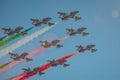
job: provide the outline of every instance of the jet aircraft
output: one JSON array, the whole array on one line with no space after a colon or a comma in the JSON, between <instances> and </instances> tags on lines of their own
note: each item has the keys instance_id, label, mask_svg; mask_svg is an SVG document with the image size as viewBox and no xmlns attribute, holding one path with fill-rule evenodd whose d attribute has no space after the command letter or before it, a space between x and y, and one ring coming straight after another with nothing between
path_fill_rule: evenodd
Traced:
<instances>
[{"instance_id":1,"label":"jet aircraft","mask_svg":"<svg viewBox=\"0 0 120 80\"><path fill-rule=\"evenodd\" d=\"M45 41L40 41L41 45L42 46L46 48L48 48L52 46L56 46L58 48L63 47L63 45L57 44L61 41L59 40L54 40L50 42L49 43L46 39Z\"/></svg>"},{"instance_id":2,"label":"jet aircraft","mask_svg":"<svg viewBox=\"0 0 120 80\"><path fill-rule=\"evenodd\" d=\"M36 71L39 75L43 75L45 73L38 71L41 69L38 67L34 68L33 70L28 67L26 70L26 68L22 68L22 71L23 69L25 73L29 74L36 73Z\"/></svg>"},{"instance_id":3,"label":"jet aircraft","mask_svg":"<svg viewBox=\"0 0 120 80\"><path fill-rule=\"evenodd\" d=\"M78 30L71 29L73 28L69 29L67 28L65 29L69 32L66 33L70 35L68 36L75 36L77 34L82 34L84 36L88 35L90 33L84 32L84 30L88 29L83 27L81 28L76 29Z\"/></svg>"},{"instance_id":4,"label":"jet aircraft","mask_svg":"<svg viewBox=\"0 0 120 80\"><path fill-rule=\"evenodd\" d=\"M61 20L68 20L70 18L74 18L75 20L76 21L81 19L83 18L75 15L80 12L78 11L73 11L69 13L62 12L58 12L59 16L60 19L61 17Z\"/></svg>"},{"instance_id":5,"label":"jet aircraft","mask_svg":"<svg viewBox=\"0 0 120 80\"><path fill-rule=\"evenodd\" d=\"M49 61L52 67L55 67L59 65L63 65L65 67L69 66L69 64L64 63L68 61L67 60L63 60L55 61L54 59L52 60L48 60L48 63Z\"/></svg>"},{"instance_id":6,"label":"jet aircraft","mask_svg":"<svg viewBox=\"0 0 120 80\"><path fill-rule=\"evenodd\" d=\"M48 24L46 25L51 26L55 24L50 22L49 21L53 18L47 17L42 20L36 19L31 18L30 20L31 20L33 25L37 27L42 25L43 24Z\"/></svg>"},{"instance_id":7,"label":"jet aircraft","mask_svg":"<svg viewBox=\"0 0 120 80\"><path fill-rule=\"evenodd\" d=\"M5 31L3 32L8 35L15 35L13 34L17 33L21 35L24 35L28 33L21 31L23 28L22 26L19 26L14 29L8 28L0 28Z\"/></svg>"},{"instance_id":8,"label":"jet aircraft","mask_svg":"<svg viewBox=\"0 0 120 80\"><path fill-rule=\"evenodd\" d=\"M18 53L13 53L9 52L10 58L11 58L16 61L19 61L21 59L25 59L27 61L32 61L32 59L25 57L29 54L25 52L20 55L16 54Z\"/></svg>"},{"instance_id":9,"label":"jet aircraft","mask_svg":"<svg viewBox=\"0 0 120 80\"><path fill-rule=\"evenodd\" d=\"M83 52L87 50L88 50L92 52L94 52L98 50L93 48L96 46L93 44L89 44L91 45L87 45L86 47L81 46L83 45L77 46L76 47L78 52Z\"/></svg>"}]
</instances>

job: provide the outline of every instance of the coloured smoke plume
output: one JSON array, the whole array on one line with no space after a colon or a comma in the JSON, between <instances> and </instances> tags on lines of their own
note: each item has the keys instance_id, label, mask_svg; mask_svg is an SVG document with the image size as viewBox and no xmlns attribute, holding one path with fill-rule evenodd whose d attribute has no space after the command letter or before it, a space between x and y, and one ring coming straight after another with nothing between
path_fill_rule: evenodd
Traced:
<instances>
[{"instance_id":1,"label":"coloured smoke plume","mask_svg":"<svg viewBox=\"0 0 120 80\"><path fill-rule=\"evenodd\" d=\"M0 73L1 73L13 67L18 64L19 64L24 61L26 60L22 59L18 61L12 61L11 63L0 69ZM44 47L40 48L30 53L29 54L27 57L30 58L35 55L42 52L43 51L47 49L48 48L42 48Z\"/></svg>"},{"instance_id":2,"label":"coloured smoke plume","mask_svg":"<svg viewBox=\"0 0 120 80\"><path fill-rule=\"evenodd\" d=\"M26 60L22 59L19 61L13 61L9 64L0 69L0 73L1 73L9 69L10 69L15 66L21 63L22 62ZM40 47L42 48L40 48L35 50L29 53L29 54L25 57L30 58L38 54L39 53L40 53L46 50L47 49L49 48ZM63 41L67 39L69 37L67 36L64 37L59 40L62 41Z\"/></svg>"},{"instance_id":3,"label":"coloured smoke plume","mask_svg":"<svg viewBox=\"0 0 120 80\"><path fill-rule=\"evenodd\" d=\"M29 75L30 74L23 73L19 75L13 77L8 80L25 80L37 74L37 72L36 72L34 73L33 73ZM66 60L70 58L76 54L78 54L78 52L75 52L66 56L64 56L54 61L59 62L61 60ZM52 66L50 65L52 64L48 63L44 65L39 67L40 68L39 72L42 72L50 68Z\"/></svg>"},{"instance_id":4,"label":"coloured smoke plume","mask_svg":"<svg viewBox=\"0 0 120 80\"><path fill-rule=\"evenodd\" d=\"M31 40L32 40L45 32L52 28L54 26L48 26L44 28L26 37L20 40L8 47L0 51L0 57L1 57L6 54L13 51L15 49L25 44ZM57 24L57 23L56 22L56 24Z\"/></svg>"}]
</instances>

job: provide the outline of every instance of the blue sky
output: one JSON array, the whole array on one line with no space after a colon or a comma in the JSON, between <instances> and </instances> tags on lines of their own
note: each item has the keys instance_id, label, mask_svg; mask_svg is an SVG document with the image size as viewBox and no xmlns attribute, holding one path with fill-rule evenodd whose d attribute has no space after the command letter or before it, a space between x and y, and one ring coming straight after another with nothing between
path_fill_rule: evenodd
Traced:
<instances>
[{"instance_id":1,"label":"blue sky","mask_svg":"<svg viewBox=\"0 0 120 80\"><path fill-rule=\"evenodd\" d=\"M52 40L61 38L67 35L66 34L65 28L72 28L76 29L82 26L86 27L87 29L86 31L90 33L90 35L83 37L80 35L70 37L66 40L60 43L64 45L64 47L59 49L58 49L54 47L47 50L33 57L34 61L30 62L24 62L5 72L1 74L0 73L0 77L2 80L6 80L11 77L18 74L24 72L20 69L29 67L33 68L44 64L47 63L47 60L52 59L60 58L61 57L69 54L76 51L75 46L80 44L84 46L88 45L89 44L96 44L96 48L99 50L93 54L89 52L85 52L84 54L78 54L75 56L69 59L68 62L71 66L64 68L62 66L54 67L56 68L51 68L44 72L46 73L46 74L42 76L36 75L27 80L74 80L72 79L81 80L120 80L120 35L119 37L120 31L120 4L119 6L120 1L118 0L59 0L61 1L55 0L4 0L0 0L0 28L5 27L9 27L14 28L21 25L22 26L26 29L32 26L31 21L28 19L33 18L35 18L42 19L46 17L50 17L54 18L50 21L54 22L61 21L59 20L57 12L59 11L68 12L76 10L78 10L80 13L77 15L82 17L82 20L76 21L76 22L72 19L62 22L58 23L55 27L43 34L22 46L14 50L14 52L20 53L25 52L30 52L36 49L41 47L39 43L40 40ZM4 48L29 35L36 31L45 27L47 25L42 26L32 30L28 33L28 35L21 37L20 38L5 46ZM11 60L8 55L7 55L0 59L0 64L2 64ZM0 31L0 36L4 35L2 30L0 30Z\"/></svg>"}]
</instances>

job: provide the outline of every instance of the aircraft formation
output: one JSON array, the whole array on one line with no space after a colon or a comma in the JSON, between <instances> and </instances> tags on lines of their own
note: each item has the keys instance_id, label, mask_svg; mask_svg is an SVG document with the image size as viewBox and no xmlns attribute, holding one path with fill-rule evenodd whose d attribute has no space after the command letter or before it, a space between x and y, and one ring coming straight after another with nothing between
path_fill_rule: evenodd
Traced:
<instances>
[{"instance_id":1,"label":"aircraft formation","mask_svg":"<svg viewBox=\"0 0 120 80\"><path fill-rule=\"evenodd\" d=\"M44 72L40 72L41 67L40 69L40 67L35 67L37 68L32 69L30 67L26 68L23 68L21 69L25 71L23 72L29 75L37 72L40 76L41 75L46 74ZM70 65L65 63L67 60L62 60L62 59L58 61L57 62L54 58L53 60L48 60L48 61L52 68L53 67L57 67L59 65L63 65L63 67L66 67Z\"/></svg>"},{"instance_id":2,"label":"aircraft formation","mask_svg":"<svg viewBox=\"0 0 120 80\"><path fill-rule=\"evenodd\" d=\"M69 13L63 12L58 12L56 13L60 16L59 17L62 21L67 20L71 18L75 19L75 21L81 20L83 18L79 16L76 15L80 12L78 11L73 11ZM18 34L22 36L24 35L28 35L28 33L21 30L24 29L23 27L19 26L14 29L10 28L2 28L0 29L4 31L5 32L3 33L8 35L8 37L12 35ZM50 41L46 40L40 40L38 43L44 48L49 48L53 46L55 46L57 48L65 47L61 44L60 43L61 41L59 39L57 40L58 39ZM18 53L11 52L7 53L9 54L11 59L13 59L13 61L18 61L23 60L21 59L28 61L26 62L33 61L35 60L31 60L33 59L28 57L29 53L25 52L24 52L19 55ZM45 17L47 18L43 18L42 20L31 18L30 20L32 21L32 25L36 27L39 27L44 24L49 26L50 27L56 24L52 22L49 21L53 18L49 17ZM86 36L90 34L84 30L88 29L84 27L81 27L77 29L76 30L72 28L66 28L66 34L70 36L77 36L75 35L79 34L83 36ZM76 49L78 53L82 53L86 51L89 51L93 53L94 52L98 50L96 49L95 48L96 45L94 44L90 44L86 46L78 45L74 47L78 49ZM48 65L49 63L51 67L57 67L58 65L62 65L64 67L70 66L70 64L66 64L67 60L62 58L58 60L52 59L54 60L48 60ZM45 73L39 70L41 70L41 67L36 67L32 69L29 67L27 68L23 68L21 69L25 71L22 72L28 75L31 75L35 73L35 74L38 73L39 75L43 75Z\"/></svg>"},{"instance_id":3,"label":"aircraft formation","mask_svg":"<svg viewBox=\"0 0 120 80\"><path fill-rule=\"evenodd\" d=\"M7 28L2 28L0 29L4 31L5 32L3 33L8 35L6 36L1 37L0 40L0 41L4 40L7 36L10 36L16 34L17 33L21 35L26 35L27 33L23 31L20 31L24 28L21 26L19 26L14 29L9 28L11 27ZM67 19L72 18L76 20L74 21L80 20L83 18L76 15L80 12L78 11L73 11L69 13L63 12L56 12L59 14L59 18L63 21L64 20L69 20ZM55 23L49 21L53 18L49 17L45 17L47 18L44 18L41 20L33 18L29 19L32 21L32 25L35 25L33 26L38 27L42 25L43 24L47 24L49 26L55 25ZM72 33L70 35L78 34L74 31L69 33ZM83 34L87 35L87 34L83 32ZM68 30L69 30L69 29L68 28ZM70 31L71 31L71 30L70 29Z\"/></svg>"}]
</instances>

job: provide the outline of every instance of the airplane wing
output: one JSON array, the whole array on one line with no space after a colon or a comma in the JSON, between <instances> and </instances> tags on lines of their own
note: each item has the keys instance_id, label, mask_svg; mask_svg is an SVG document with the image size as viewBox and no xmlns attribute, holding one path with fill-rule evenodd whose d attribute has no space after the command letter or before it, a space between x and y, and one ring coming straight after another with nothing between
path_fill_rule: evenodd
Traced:
<instances>
[{"instance_id":1,"label":"airplane wing","mask_svg":"<svg viewBox=\"0 0 120 80\"><path fill-rule=\"evenodd\" d=\"M11 30L11 28L1 28L1 30Z\"/></svg>"},{"instance_id":2,"label":"airplane wing","mask_svg":"<svg viewBox=\"0 0 120 80\"><path fill-rule=\"evenodd\" d=\"M44 17L43 22L45 21L48 21L52 19L53 18L48 17L46 18L45 19Z\"/></svg>"},{"instance_id":3,"label":"airplane wing","mask_svg":"<svg viewBox=\"0 0 120 80\"><path fill-rule=\"evenodd\" d=\"M76 46L76 48L80 49L84 48L81 44L80 46Z\"/></svg>"},{"instance_id":4,"label":"airplane wing","mask_svg":"<svg viewBox=\"0 0 120 80\"><path fill-rule=\"evenodd\" d=\"M6 33L7 34L10 36L10 35L14 35L16 33L13 31Z\"/></svg>"},{"instance_id":5,"label":"airplane wing","mask_svg":"<svg viewBox=\"0 0 120 80\"><path fill-rule=\"evenodd\" d=\"M37 67L32 70L36 72L40 70L40 68L38 67Z\"/></svg>"},{"instance_id":6,"label":"airplane wing","mask_svg":"<svg viewBox=\"0 0 120 80\"><path fill-rule=\"evenodd\" d=\"M21 26L17 26L19 27L15 28L15 31L19 31L23 29L23 27Z\"/></svg>"},{"instance_id":7,"label":"airplane wing","mask_svg":"<svg viewBox=\"0 0 120 80\"><path fill-rule=\"evenodd\" d=\"M48 62L53 63L55 63L55 59L51 60L48 60Z\"/></svg>"},{"instance_id":8,"label":"airplane wing","mask_svg":"<svg viewBox=\"0 0 120 80\"><path fill-rule=\"evenodd\" d=\"M79 48L81 46L76 46L74 47Z\"/></svg>"},{"instance_id":9,"label":"airplane wing","mask_svg":"<svg viewBox=\"0 0 120 80\"><path fill-rule=\"evenodd\" d=\"M37 19L32 18L29 20L34 21L40 21Z\"/></svg>"},{"instance_id":10,"label":"airplane wing","mask_svg":"<svg viewBox=\"0 0 120 80\"><path fill-rule=\"evenodd\" d=\"M72 32L75 31L75 30L71 28L71 29L66 28L66 29L68 32Z\"/></svg>"},{"instance_id":11,"label":"airplane wing","mask_svg":"<svg viewBox=\"0 0 120 80\"><path fill-rule=\"evenodd\" d=\"M68 16L64 16L60 19L64 20L68 20L69 17Z\"/></svg>"},{"instance_id":12,"label":"airplane wing","mask_svg":"<svg viewBox=\"0 0 120 80\"><path fill-rule=\"evenodd\" d=\"M62 16L67 14L64 12L58 12L56 13Z\"/></svg>"},{"instance_id":13,"label":"airplane wing","mask_svg":"<svg viewBox=\"0 0 120 80\"><path fill-rule=\"evenodd\" d=\"M24 58L29 54L25 52L20 55L23 59Z\"/></svg>"},{"instance_id":14,"label":"airplane wing","mask_svg":"<svg viewBox=\"0 0 120 80\"><path fill-rule=\"evenodd\" d=\"M74 36L78 33L76 31L68 33L70 37L71 36Z\"/></svg>"},{"instance_id":15,"label":"airplane wing","mask_svg":"<svg viewBox=\"0 0 120 80\"><path fill-rule=\"evenodd\" d=\"M63 64L63 68L64 67L70 66L70 64Z\"/></svg>"},{"instance_id":16,"label":"airplane wing","mask_svg":"<svg viewBox=\"0 0 120 80\"><path fill-rule=\"evenodd\" d=\"M58 48L63 47L63 45L57 44L56 47Z\"/></svg>"},{"instance_id":17,"label":"airplane wing","mask_svg":"<svg viewBox=\"0 0 120 80\"><path fill-rule=\"evenodd\" d=\"M89 33L83 32L82 33L83 36L89 35Z\"/></svg>"},{"instance_id":18,"label":"airplane wing","mask_svg":"<svg viewBox=\"0 0 120 80\"><path fill-rule=\"evenodd\" d=\"M38 26L40 26L42 21L43 20L35 19L31 18L30 20L31 20L33 25Z\"/></svg>"},{"instance_id":19,"label":"airplane wing","mask_svg":"<svg viewBox=\"0 0 120 80\"><path fill-rule=\"evenodd\" d=\"M74 16L75 20L76 21L82 19L82 17Z\"/></svg>"},{"instance_id":20,"label":"airplane wing","mask_svg":"<svg viewBox=\"0 0 120 80\"><path fill-rule=\"evenodd\" d=\"M54 25L54 23L50 23L49 21L48 26L50 26Z\"/></svg>"},{"instance_id":21,"label":"airplane wing","mask_svg":"<svg viewBox=\"0 0 120 80\"><path fill-rule=\"evenodd\" d=\"M97 45L91 44L90 47L95 47Z\"/></svg>"},{"instance_id":22,"label":"airplane wing","mask_svg":"<svg viewBox=\"0 0 120 80\"><path fill-rule=\"evenodd\" d=\"M78 11L73 11L69 13L71 14L69 15L74 15L80 12Z\"/></svg>"},{"instance_id":23,"label":"airplane wing","mask_svg":"<svg viewBox=\"0 0 120 80\"><path fill-rule=\"evenodd\" d=\"M39 76L40 75L46 74L43 72L39 72Z\"/></svg>"},{"instance_id":24,"label":"airplane wing","mask_svg":"<svg viewBox=\"0 0 120 80\"><path fill-rule=\"evenodd\" d=\"M97 49L92 49L91 52L93 52L97 51Z\"/></svg>"},{"instance_id":25,"label":"airplane wing","mask_svg":"<svg viewBox=\"0 0 120 80\"><path fill-rule=\"evenodd\" d=\"M22 68L22 70L26 71L24 72L31 71L30 67L29 66L26 70L26 68Z\"/></svg>"},{"instance_id":26,"label":"airplane wing","mask_svg":"<svg viewBox=\"0 0 120 80\"><path fill-rule=\"evenodd\" d=\"M11 56L16 57L20 56L16 53L9 52L8 54Z\"/></svg>"},{"instance_id":27,"label":"airplane wing","mask_svg":"<svg viewBox=\"0 0 120 80\"><path fill-rule=\"evenodd\" d=\"M1 28L1 30L5 30L5 28Z\"/></svg>"},{"instance_id":28,"label":"airplane wing","mask_svg":"<svg viewBox=\"0 0 120 80\"><path fill-rule=\"evenodd\" d=\"M32 61L32 59L30 58L25 58L27 62L28 61Z\"/></svg>"},{"instance_id":29,"label":"airplane wing","mask_svg":"<svg viewBox=\"0 0 120 80\"><path fill-rule=\"evenodd\" d=\"M77 32L78 31L82 31L81 32L87 29L88 28L83 27L82 28L78 28Z\"/></svg>"}]
</instances>

